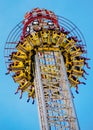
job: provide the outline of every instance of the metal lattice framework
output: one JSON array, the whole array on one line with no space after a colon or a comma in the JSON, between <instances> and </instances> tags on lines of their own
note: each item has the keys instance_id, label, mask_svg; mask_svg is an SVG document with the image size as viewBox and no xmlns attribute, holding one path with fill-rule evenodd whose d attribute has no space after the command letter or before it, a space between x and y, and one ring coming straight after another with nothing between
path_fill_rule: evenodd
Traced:
<instances>
[{"instance_id":1,"label":"metal lattice framework","mask_svg":"<svg viewBox=\"0 0 93 130\"><path fill-rule=\"evenodd\" d=\"M39 116L41 120L41 129L44 130L55 130L53 129L60 130L79 130L78 120L77 119L76 114L73 108L74 108L74 106L72 96L69 88L68 79L66 74L66 70L65 70L63 58L61 54L57 51L55 52L44 52L41 57L40 52L39 52L36 58L36 85L35 85L37 90L36 93L38 102ZM44 64L44 55L46 58L45 60L50 59L50 61L48 63L48 65ZM52 60L51 59L50 57L52 57ZM51 61L52 62L52 66L51 63ZM57 63L56 61L57 59ZM42 76L43 74L43 78ZM48 78L45 78L46 77ZM39 86L41 87L38 87Z\"/></svg>"},{"instance_id":2,"label":"metal lattice framework","mask_svg":"<svg viewBox=\"0 0 93 130\"><path fill-rule=\"evenodd\" d=\"M67 19L63 17L57 16L51 11L44 9L41 10L36 8L30 12L25 14L25 19L21 22L15 26L8 36L5 46L5 61L8 72L7 74L11 73L14 81L19 83L19 86L16 92L17 94L20 89L21 93L20 99L23 92L28 92L28 102L32 97L34 104L34 99L36 96L37 100L38 108L40 120L41 130L79 130L79 126L78 121L74 107L73 101L73 97L70 88L72 87L76 88L76 92L78 93L78 84L85 84L84 82L80 82L78 78L85 78L84 73L87 74L84 69L85 65L88 69L89 67L87 62L88 58L86 58L86 49L85 51L86 45L85 40L82 34L78 28L72 22Z\"/></svg>"}]
</instances>

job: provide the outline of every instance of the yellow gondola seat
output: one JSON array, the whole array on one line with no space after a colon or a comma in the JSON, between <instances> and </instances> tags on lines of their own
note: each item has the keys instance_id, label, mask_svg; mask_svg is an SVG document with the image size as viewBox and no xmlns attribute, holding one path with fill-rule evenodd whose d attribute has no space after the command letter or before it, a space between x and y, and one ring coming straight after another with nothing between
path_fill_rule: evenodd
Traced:
<instances>
[{"instance_id":1,"label":"yellow gondola seat","mask_svg":"<svg viewBox=\"0 0 93 130\"><path fill-rule=\"evenodd\" d=\"M50 41L51 37L50 39L50 31L46 29L42 29L44 30L40 31L42 43L45 45L50 45L51 42Z\"/></svg>"},{"instance_id":2,"label":"yellow gondola seat","mask_svg":"<svg viewBox=\"0 0 93 130\"><path fill-rule=\"evenodd\" d=\"M22 51L17 51L19 52L12 53L11 56L11 60L16 60L24 62L27 58L26 54L21 52Z\"/></svg>"},{"instance_id":3,"label":"yellow gondola seat","mask_svg":"<svg viewBox=\"0 0 93 130\"><path fill-rule=\"evenodd\" d=\"M71 85L72 86L74 87L79 84L78 80L77 76L76 78L73 74L70 74L68 78Z\"/></svg>"},{"instance_id":4,"label":"yellow gondola seat","mask_svg":"<svg viewBox=\"0 0 93 130\"><path fill-rule=\"evenodd\" d=\"M24 72L23 71L19 71L17 72L12 76L15 82L17 82L25 78L26 78L26 76Z\"/></svg>"},{"instance_id":5,"label":"yellow gondola seat","mask_svg":"<svg viewBox=\"0 0 93 130\"><path fill-rule=\"evenodd\" d=\"M80 66L80 67L84 66L84 60L82 59L83 60L80 59L78 60L73 60L72 63L73 66Z\"/></svg>"},{"instance_id":6,"label":"yellow gondola seat","mask_svg":"<svg viewBox=\"0 0 93 130\"><path fill-rule=\"evenodd\" d=\"M66 41L65 45L65 49L68 53L71 49L76 43L73 39L69 40L70 39L66 39L65 43Z\"/></svg>"},{"instance_id":7,"label":"yellow gondola seat","mask_svg":"<svg viewBox=\"0 0 93 130\"><path fill-rule=\"evenodd\" d=\"M31 34L27 36L27 38L29 42L29 44L30 42L33 47L36 46L40 46L40 38L38 32L35 32L31 33Z\"/></svg>"},{"instance_id":8,"label":"yellow gondola seat","mask_svg":"<svg viewBox=\"0 0 93 130\"><path fill-rule=\"evenodd\" d=\"M83 54L80 49L80 48L76 49L75 51L71 51L70 53L71 57L71 59L76 59L74 58Z\"/></svg>"},{"instance_id":9,"label":"yellow gondola seat","mask_svg":"<svg viewBox=\"0 0 93 130\"><path fill-rule=\"evenodd\" d=\"M60 41L60 38L62 38L61 35L62 37L62 33L55 30L55 31L52 32L52 44L54 45L58 45Z\"/></svg>"}]
</instances>

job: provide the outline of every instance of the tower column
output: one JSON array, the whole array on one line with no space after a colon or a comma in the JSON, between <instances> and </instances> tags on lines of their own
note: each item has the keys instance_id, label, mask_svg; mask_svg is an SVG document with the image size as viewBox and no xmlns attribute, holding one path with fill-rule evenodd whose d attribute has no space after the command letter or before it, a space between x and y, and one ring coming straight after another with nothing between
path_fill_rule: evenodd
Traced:
<instances>
[{"instance_id":1,"label":"tower column","mask_svg":"<svg viewBox=\"0 0 93 130\"><path fill-rule=\"evenodd\" d=\"M45 51L41 52L38 52L36 56L36 72L35 85L35 89L37 100L39 115L41 127L41 130L79 130L78 120L77 119L74 106L72 97L71 92L69 86L70 86L68 80L66 73L66 72L62 55L61 55L60 51Z\"/></svg>"}]
</instances>

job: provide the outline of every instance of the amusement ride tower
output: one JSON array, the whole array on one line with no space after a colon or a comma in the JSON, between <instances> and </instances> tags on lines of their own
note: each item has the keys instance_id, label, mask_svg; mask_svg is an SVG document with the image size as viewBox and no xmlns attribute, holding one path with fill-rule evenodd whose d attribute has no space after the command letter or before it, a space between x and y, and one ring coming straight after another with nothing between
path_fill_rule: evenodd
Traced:
<instances>
[{"instance_id":1,"label":"amusement ride tower","mask_svg":"<svg viewBox=\"0 0 93 130\"><path fill-rule=\"evenodd\" d=\"M78 121L75 110L73 100L73 95L70 88L74 87L77 94L78 92L78 84L86 84L78 79L82 78L86 79L83 73L87 74L84 67L85 66L89 69L88 63L85 61L89 59L85 57L86 52L85 48L86 46L84 38L82 34L78 28L70 21L63 17L57 16L51 11L43 9L36 8L26 13L23 21L16 25L14 29L10 33L6 42L5 47L5 61L8 71L6 74L12 73L11 74L15 82L17 82L19 85L15 94L21 91L20 98L22 98L22 93L27 92L28 94L28 98L27 103L32 97L32 104L34 104L35 97L37 100L37 102L40 122L41 130L80 130L79 126Z\"/></svg>"}]
</instances>

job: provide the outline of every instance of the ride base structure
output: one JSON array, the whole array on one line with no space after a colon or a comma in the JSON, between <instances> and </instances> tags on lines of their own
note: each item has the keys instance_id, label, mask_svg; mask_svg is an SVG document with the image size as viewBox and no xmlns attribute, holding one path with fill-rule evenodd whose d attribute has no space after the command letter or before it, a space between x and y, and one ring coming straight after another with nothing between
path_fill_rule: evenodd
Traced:
<instances>
[{"instance_id":1,"label":"ride base structure","mask_svg":"<svg viewBox=\"0 0 93 130\"><path fill-rule=\"evenodd\" d=\"M36 97L37 103L41 130L78 130L80 129L73 101L73 95L71 89L73 86L76 90L76 93L78 93L78 84L85 84L84 82L80 82L79 78L85 78L84 74L87 74L83 66L90 68L86 60L90 59L85 57L86 50L84 49L86 45L83 36L78 28L71 22L66 19L62 17L57 16L51 11L44 9L35 8L31 12L27 12L24 20L15 27L10 33L5 46L5 61L8 71L6 74L12 73L11 74L15 82L20 83L15 94L16 94L20 91L21 93L20 98L22 98L22 94L27 91L28 97L27 103L32 97L32 103L33 105Z\"/></svg>"}]
</instances>

